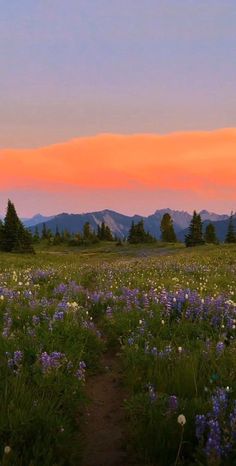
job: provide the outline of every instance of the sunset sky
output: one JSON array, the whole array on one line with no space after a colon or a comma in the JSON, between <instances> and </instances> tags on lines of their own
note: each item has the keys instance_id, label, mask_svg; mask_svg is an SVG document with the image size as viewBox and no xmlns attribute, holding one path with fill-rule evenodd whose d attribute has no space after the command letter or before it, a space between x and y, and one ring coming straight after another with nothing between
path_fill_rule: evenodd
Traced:
<instances>
[{"instance_id":1,"label":"sunset sky","mask_svg":"<svg viewBox=\"0 0 236 466\"><path fill-rule=\"evenodd\" d=\"M108 208L129 214L134 213L148 214L159 208L168 207L183 210L206 209L227 213L236 207L236 1L218 0L43 0L38 2L30 0L0 1L0 213L4 214L8 196L14 201L20 215L27 216L37 213L81 212Z\"/></svg>"}]
</instances>

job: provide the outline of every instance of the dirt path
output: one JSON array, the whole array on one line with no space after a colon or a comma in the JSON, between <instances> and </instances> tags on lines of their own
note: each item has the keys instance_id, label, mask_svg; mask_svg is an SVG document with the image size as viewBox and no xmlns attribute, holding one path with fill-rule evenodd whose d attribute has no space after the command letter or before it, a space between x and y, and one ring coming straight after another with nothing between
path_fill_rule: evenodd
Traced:
<instances>
[{"instance_id":1,"label":"dirt path","mask_svg":"<svg viewBox=\"0 0 236 466\"><path fill-rule=\"evenodd\" d=\"M84 437L85 435L85 448L82 466L123 466L136 465L128 458L125 429L126 423L125 419L124 404L125 393L122 384L122 373L119 358L119 356L108 351L102 357L101 363L102 365L102 372L89 378L87 384L87 392L88 396L91 401L86 411L85 415L86 419Z\"/></svg>"}]
</instances>

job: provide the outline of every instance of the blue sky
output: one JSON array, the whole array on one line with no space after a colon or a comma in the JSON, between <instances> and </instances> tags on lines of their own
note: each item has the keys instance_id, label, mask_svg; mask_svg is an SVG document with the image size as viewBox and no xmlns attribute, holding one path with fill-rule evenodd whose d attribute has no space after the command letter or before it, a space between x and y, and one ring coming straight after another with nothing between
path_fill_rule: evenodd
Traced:
<instances>
[{"instance_id":1,"label":"blue sky","mask_svg":"<svg viewBox=\"0 0 236 466\"><path fill-rule=\"evenodd\" d=\"M42 0L38 2L31 0L0 0L1 13L0 18L0 143L1 147L22 147L41 146L81 136L102 133L166 133L175 131L204 130L236 126L236 2L224 0L145 0Z\"/></svg>"}]
</instances>

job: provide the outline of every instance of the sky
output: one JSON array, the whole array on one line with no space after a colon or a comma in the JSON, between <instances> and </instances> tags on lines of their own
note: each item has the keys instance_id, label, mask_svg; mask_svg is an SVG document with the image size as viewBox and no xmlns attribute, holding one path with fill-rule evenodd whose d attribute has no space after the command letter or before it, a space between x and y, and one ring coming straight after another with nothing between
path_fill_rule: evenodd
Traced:
<instances>
[{"instance_id":1,"label":"sky","mask_svg":"<svg viewBox=\"0 0 236 466\"><path fill-rule=\"evenodd\" d=\"M80 0L22 0L0 1L0 213L4 213L8 196L12 199L21 215L26 216L39 212L53 214L63 211L78 212L111 208L127 213L149 214L161 206L187 210L206 208L220 212L235 210L236 191L231 181L236 159L236 27L236 0Z\"/></svg>"}]
</instances>

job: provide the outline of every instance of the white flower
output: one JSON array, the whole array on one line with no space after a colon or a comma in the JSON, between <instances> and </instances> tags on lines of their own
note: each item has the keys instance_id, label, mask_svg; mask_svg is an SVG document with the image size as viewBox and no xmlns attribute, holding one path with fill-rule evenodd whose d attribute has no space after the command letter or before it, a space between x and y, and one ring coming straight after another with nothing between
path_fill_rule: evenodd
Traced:
<instances>
[{"instance_id":1,"label":"white flower","mask_svg":"<svg viewBox=\"0 0 236 466\"><path fill-rule=\"evenodd\" d=\"M181 353L183 349L180 345L178 348L179 353Z\"/></svg>"},{"instance_id":2,"label":"white flower","mask_svg":"<svg viewBox=\"0 0 236 466\"><path fill-rule=\"evenodd\" d=\"M4 451L5 454L9 454L11 451L11 447L9 446L5 446Z\"/></svg>"},{"instance_id":3,"label":"white flower","mask_svg":"<svg viewBox=\"0 0 236 466\"><path fill-rule=\"evenodd\" d=\"M3 302L4 299L4 296L2 295L1 294L0 298Z\"/></svg>"},{"instance_id":4,"label":"white flower","mask_svg":"<svg viewBox=\"0 0 236 466\"><path fill-rule=\"evenodd\" d=\"M186 301L187 300L188 300L189 297L187 293L185 296Z\"/></svg>"},{"instance_id":5,"label":"white flower","mask_svg":"<svg viewBox=\"0 0 236 466\"><path fill-rule=\"evenodd\" d=\"M177 422L182 426L184 426L186 423L186 419L184 415L182 414L180 414L177 419Z\"/></svg>"},{"instance_id":6,"label":"white flower","mask_svg":"<svg viewBox=\"0 0 236 466\"><path fill-rule=\"evenodd\" d=\"M165 321L163 320L161 320L161 324L164 325L165 323Z\"/></svg>"}]
</instances>

